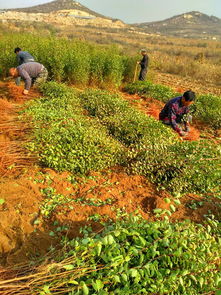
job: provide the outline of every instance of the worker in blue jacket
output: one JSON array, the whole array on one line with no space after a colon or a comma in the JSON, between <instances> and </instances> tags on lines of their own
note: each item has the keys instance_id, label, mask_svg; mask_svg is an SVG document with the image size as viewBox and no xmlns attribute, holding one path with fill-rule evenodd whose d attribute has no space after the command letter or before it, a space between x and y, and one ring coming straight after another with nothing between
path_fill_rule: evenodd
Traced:
<instances>
[{"instance_id":1,"label":"worker in blue jacket","mask_svg":"<svg viewBox=\"0 0 221 295\"><path fill-rule=\"evenodd\" d=\"M18 47L14 49L14 53L16 54L17 60L19 65L21 65L25 63L31 62L35 62L35 60L33 56L28 52L26 51L24 51L20 48ZM18 77L16 80L16 85L18 86L20 85L21 77Z\"/></svg>"}]
</instances>

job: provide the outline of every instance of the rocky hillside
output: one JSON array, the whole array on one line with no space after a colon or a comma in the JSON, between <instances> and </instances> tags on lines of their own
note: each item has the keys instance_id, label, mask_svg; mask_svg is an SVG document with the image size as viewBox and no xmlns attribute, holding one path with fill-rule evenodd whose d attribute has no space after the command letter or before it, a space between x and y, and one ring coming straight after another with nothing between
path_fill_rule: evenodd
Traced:
<instances>
[{"instance_id":1,"label":"rocky hillside","mask_svg":"<svg viewBox=\"0 0 221 295\"><path fill-rule=\"evenodd\" d=\"M104 16L93 11L84 6L77 2L72 0L57 0L44 4L31 7L3 10L0 11L0 22L11 25L10 24L14 22L33 23L35 22L42 23L65 27L70 26L84 26L105 28L109 29L110 28L119 29L127 27L122 21Z\"/></svg>"},{"instance_id":2,"label":"rocky hillside","mask_svg":"<svg viewBox=\"0 0 221 295\"><path fill-rule=\"evenodd\" d=\"M11 9L7 11L13 11L31 13L49 13L58 11L63 10L77 10L81 12L85 15L85 13L88 15L97 17L106 18L108 17L106 17L93 11L82 5L76 1L70 0L56 0L45 4L34 6L25 8L21 8Z\"/></svg>"},{"instance_id":3,"label":"rocky hillside","mask_svg":"<svg viewBox=\"0 0 221 295\"><path fill-rule=\"evenodd\" d=\"M195 11L183 14L172 17L163 21L154 22L150 22L135 24L135 26L147 32L173 36L178 37L194 38L209 39L220 39L221 33L221 19L214 16L209 16L205 14Z\"/></svg>"}]
</instances>

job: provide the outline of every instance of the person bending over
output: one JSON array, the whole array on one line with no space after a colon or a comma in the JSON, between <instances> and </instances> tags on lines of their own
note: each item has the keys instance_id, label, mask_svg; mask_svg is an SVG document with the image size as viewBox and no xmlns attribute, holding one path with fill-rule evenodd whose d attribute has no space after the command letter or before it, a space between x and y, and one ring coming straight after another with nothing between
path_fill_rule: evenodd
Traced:
<instances>
[{"instance_id":1,"label":"person bending over","mask_svg":"<svg viewBox=\"0 0 221 295\"><path fill-rule=\"evenodd\" d=\"M41 64L36 62L26 62L28 63L24 63L16 68L11 68L9 71L10 76L11 76L15 78L20 77L25 81L25 90L24 88L23 94L27 95L32 85L34 84L38 85L46 81L47 80L48 72L46 68Z\"/></svg>"},{"instance_id":2,"label":"person bending over","mask_svg":"<svg viewBox=\"0 0 221 295\"><path fill-rule=\"evenodd\" d=\"M159 118L164 124L169 125L181 136L185 136L190 131L190 127L189 124L192 118L189 114L190 108L189 108L191 104L193 104L196 97L194 92L189 90L190 91L187 91L181 96L174 98L173 98L167 102L162 110L159 115Z\"/></svg>"}]
</instances>

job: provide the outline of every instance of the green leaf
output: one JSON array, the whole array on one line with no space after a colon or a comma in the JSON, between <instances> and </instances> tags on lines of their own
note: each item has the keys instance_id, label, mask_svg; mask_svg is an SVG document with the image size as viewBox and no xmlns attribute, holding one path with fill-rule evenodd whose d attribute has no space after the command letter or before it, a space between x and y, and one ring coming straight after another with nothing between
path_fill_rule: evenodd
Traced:
<instances>
[{"instance_id":1,"label":"green leaf","mask_svg":"<svg viewBox=\"0 0 221 295\"><path fill-rule=\"evenodd\" d=\"M49 236L54 237L55 235L55 234L52 230L49 234Z\"/></svg>"},{"instance_id":2,"label":"green leaf","mask_svg":"<svg viewBox=\"0 0 221 295\"><path fill-rule=\"evenodd\" d=\"M120 277L117 275L116 274L113 278L115 282L116 283L120 283Z\"/></svg>"},{"instance_id":3,"label":"green leaf","mask_svg":"<svg viewBox=\"0 0 221 295\"><path fill-rule=\"evenodd\" d=\"M173 212L177 211L176 210L175 206L171 204L170 207L170 208L172 211Z\"/></svg>"},{"instance_id":4,"label":"green leaf","mask_svg":"<svg viewBox=\"0 0 221 295\"><path fill-rule=\"evenodd\" d=\"M108 244L110 244L110 245L114 243L115 241L112 235L108 235L107 240L108 240Z\"/></svg>"},{"instance_id":5,"label":"green leaf","mask_svg":"<svg viewBox=\"0 0 221 295\"><path fill-rule=\"evenodd\" d=\"M177 200L174 200L174 202L176 205L180 205L181 203L179 199L175 199Z\"/></svg>"},{"instance_id":6,"label":"green leaf","mask_svg":"<svg viewBox=\"0 0 221 295\"><path fill-rule=\"evenodd\" d=\"M181 276L179 279L181 286L185 285L184 284L183 278Z\"/></svg>"},{"instance_id":7,"label":"green leaf","mask_svg":"<svg viewBox=\"0 0 221 295\"><path fill-rule=\"evenodd\" d=\"M102 248L102 244L99 242L96 247L96 251L98 256L100 256Z\"/></svg>"},{"instance_id":8,"label":"green leaf","mask_svg":"<svg viewBox=\"0 0 221 295\"><path fill-rule=\"evenodd\" d=\"M130 272L131 277L135 277L133 278L137 277L138 273L137 269L131 269Z\"/></svg>"},{"instance_id":9,"label":"green leaf","mask_svg":"<svg viewBox=\"0 0 221 295\"><path fill-rule=\"evenodd\" d=\"M63 266L64 269L70 271L68 270L73 270L75 268L74 265L67 265Z\"/></svg>"},{"instance_id":10,"label":"green leaf","mask_svg":"<svg viewBox=\"0 0 221 295\"><path fill-rule=\"evenodd\" d=\"M159 208L157 208L152 211L156 214L158 214L162 213L163 209Z\"/></svg>"},{"instance_id":11,"label":"green leaf","mask_svg":"<svg viewBox=\"0 0 221 295\"><path fill-rule=\"evenodd\" d=\"M203 277L202 279L201 277L199 280L199 283L201 287L202 288L204 281Z\"/></svg>"},{"instance_id":12,"label":"green leaf","mask_svg":"<svg viewBox=\"0 0 221 295\"><path fill-rule=\"evenodd\" d=\"M50 290L48 285L45 285L43 288L44 294L51 294Z\"/></svg>"},{"instance_id":13,"label":"green leaf","mask_svg":"<svg viewBox=\"0 0 221 295\"><path fill-rule=\"evenodd\" d=\"M2 205L6 202L5 201L4 199L0 199L0 205Z\"/></svg>"},{"instance_id":14,"label":"green leaf","mask_svg":"<svg viewBox=\"0 0 221 295\"><path fill-rule=\"evenodd\" d=\"M88 295L89 294L89 290L86 284L84 283L86 282L81 282L81 284L83 292L84 295Z\"/></svg>"},{"instance_id":15,"label":"green leaf","mask_svg":"<svg viewBox=\"0 0 221 295\"><path fill-rule=\"evenodd\" d=\"M96 280L96 291L98 291L102 289L103 289L104 285L104 283L100 280Z\"/></svg>"},{"instance_id":16,"label":"green leaf","mask_svg":"<svg viewBox=\"0 0 221 295\"><path fill-rule=\"evenodd\" d=\"M69 284L78 285L79 283L78 282L74 280L71 280L67 283Z\"/></svg>"},{"instance_id":17,"label":"green leaf","mask_svg":"<svg viewBox=\"0 0 221 295\"><path fill-rule=\"evenodd\" d=\"M221 290L217 290L219 291L216 291L215 295L221 295Z\"/></svg>"},{"instance_id":18,"label":"green leaf","mask_svg":"<svg viewBox=\"0 0 221 295\"><path fill-rule=\"evenodd\" d=\"M169 204L171 201L169 198L165 198L164 201Z\"/></svg>"},{"instance_id":19,"label":"green leaf","mask_svg":"<svg viewBox=\"0 0 221 295\"><path fill-rule=\"evenodd\" d=\"M128 279L127 275L123 273L122 275L121 275L123 280L125 281L129 280Z\"/></svg>"}]
</instances>

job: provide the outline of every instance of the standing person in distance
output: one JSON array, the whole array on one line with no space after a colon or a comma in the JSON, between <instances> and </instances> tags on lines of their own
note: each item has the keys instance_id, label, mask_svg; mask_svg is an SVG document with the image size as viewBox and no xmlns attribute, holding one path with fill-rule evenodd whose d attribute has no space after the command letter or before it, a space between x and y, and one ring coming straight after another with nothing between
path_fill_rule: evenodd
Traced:
<instances>
[{"instance_id":1,"label":"standing person in distance","mask_svg":"<svg viewBox=\"0 0 221 295\"><path fill-rule=\"evenodd\" d=\"M23 51L21 48L17 47L14 49L14 53L16 54L17 61L19 66L25 63L32 62L36 61L35 60L33 56L28 52L27 51ZM16 80L16 85L19 86L21 81L21 77L18 77Z\"/></svg>"},{"instance_id":2,"label":"standing person in distance","mask_svg":"<svg viewBox=\"0 0 221 295\"><path fill-rule=\"evenodd\" d=\"M149 58L147 54L147 50L146 49L142 49L141 51L141 55L143 56L142 60L137 62L139 65L140 63L141 69L138 80L141 81L145 81L146 79L146 77L148 69L149 62Z\"/></svg>"}]
</instances>

